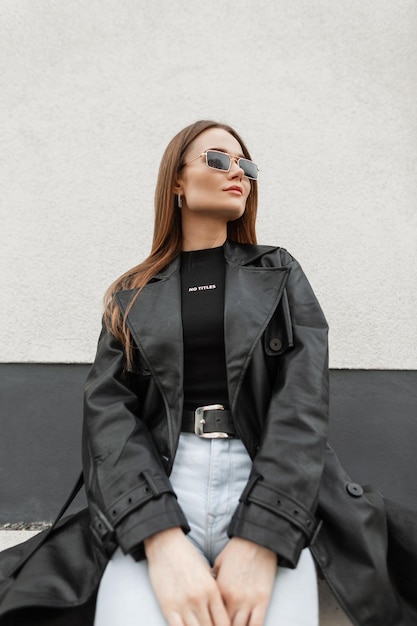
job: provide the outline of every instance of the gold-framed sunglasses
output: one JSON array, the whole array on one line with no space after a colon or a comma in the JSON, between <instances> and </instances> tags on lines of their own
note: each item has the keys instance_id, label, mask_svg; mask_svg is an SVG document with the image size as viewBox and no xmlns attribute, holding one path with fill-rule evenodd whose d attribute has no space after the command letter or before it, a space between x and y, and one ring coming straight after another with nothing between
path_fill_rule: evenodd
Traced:
<instances>
[{"instance_id":1,"label":"gold-framed sunglasses","mask_svg":"<svg viewBox=\"0 0 417 626\"><path fill-rule=\"evenodd\" d=\"M204 156L205 158L205 164L210 168L227 172L231 169L232 160L236 162L239 167L243 170L244 176L251 180L257 180L259 169L253 161L234 155L216 150L207 150L200 154L185 164L185 166Z\"/></svg>"}]
</instances>

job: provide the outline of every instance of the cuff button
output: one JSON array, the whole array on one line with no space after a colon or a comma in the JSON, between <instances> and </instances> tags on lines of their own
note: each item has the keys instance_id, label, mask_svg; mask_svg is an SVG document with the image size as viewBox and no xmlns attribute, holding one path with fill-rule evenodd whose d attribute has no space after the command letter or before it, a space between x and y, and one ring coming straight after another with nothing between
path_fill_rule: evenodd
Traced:
<instances>
[{"instance_id":1,"label":"cuff button","mask_svg":"<svg viewBox=\"0 0 417 626\"><path fill-rule=\"evenodd\" d=\"M361 497L363 494L363 489L359 484L351 482L346 485L346 489L349 495L353 497Z\"/></svg>"}]
</instances>

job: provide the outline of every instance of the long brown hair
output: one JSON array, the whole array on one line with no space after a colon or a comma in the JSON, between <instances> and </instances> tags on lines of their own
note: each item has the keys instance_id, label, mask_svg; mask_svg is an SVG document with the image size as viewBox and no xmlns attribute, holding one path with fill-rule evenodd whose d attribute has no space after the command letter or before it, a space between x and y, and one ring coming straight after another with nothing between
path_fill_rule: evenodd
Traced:
<instances>
[{"instance_id":1,"label":"long brown hair","mask_svg":"<svg viewBox=\"0 0 417 626\"><path fill-rule=\"evenodd\" d=\"M239 143L246 158L251 159L250 153L238 133L230 126L208 120L200 120L181 130L169 143L161 159L154 198L155 215L153 241L150 254L143 262L127 271L111 284L104 297L104 317L107 329L124 344L128 370L132 363L132 339L126 323L127 314L138 296L142 287L146 285L150 279L164 268L180 253L182 241L181 215L174 189L179 174L185 163L185 155L191 143L204 131L211 128L220 128L231 134ZM227 223L227 236L229 240L241 243L256 243L255 225L257 208L257 182L252 180L250 193L247 200L244 214L237 220ZM114 297L116 291L138 288L138 291L132 299L125 315L123 316Z\"/></svg>"}]
</instances>

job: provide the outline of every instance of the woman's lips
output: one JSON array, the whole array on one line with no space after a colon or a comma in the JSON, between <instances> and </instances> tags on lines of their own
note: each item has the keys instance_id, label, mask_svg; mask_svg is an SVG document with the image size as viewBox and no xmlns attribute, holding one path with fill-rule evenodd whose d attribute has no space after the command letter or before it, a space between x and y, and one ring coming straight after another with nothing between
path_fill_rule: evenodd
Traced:
<instances>
[{"instance_id":1,"label":"woman's lips","mask_svg":"<svg viewBox=\"0 0 417 626\"><path fill-rule=\"evenodd\" d=\"M237 186L232 186L230 187L225 189L225 191L233 193L240 195L242 195L243 191L242 188L241 188Z\"/></svg>"}]
</instances>

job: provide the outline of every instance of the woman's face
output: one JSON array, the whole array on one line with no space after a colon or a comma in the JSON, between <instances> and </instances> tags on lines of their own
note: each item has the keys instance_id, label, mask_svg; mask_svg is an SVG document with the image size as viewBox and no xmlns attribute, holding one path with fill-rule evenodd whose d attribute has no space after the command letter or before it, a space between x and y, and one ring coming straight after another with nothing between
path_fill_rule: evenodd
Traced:
<instances>
[{"instance_id":1,"label":"woman's face","mask_svg":"<svg viewBox=\"0 0 417 626\"><path fill-rule=\"evenodd\" d=\"M220 128L210 128L199 135L190 146L185 156L186 165L182 169L174 192L182 195L182 218L186 217L187 213L200 214L207 217L218 217L225 221L235 220L243 215L251 186L250 180L243 175L243 171L234 159L228 172L211 168L206 165L205 156L195 157L210 149L218 150L239 157L244 157L240 144L230 133Z\"/></svg>"}]
</instances>

